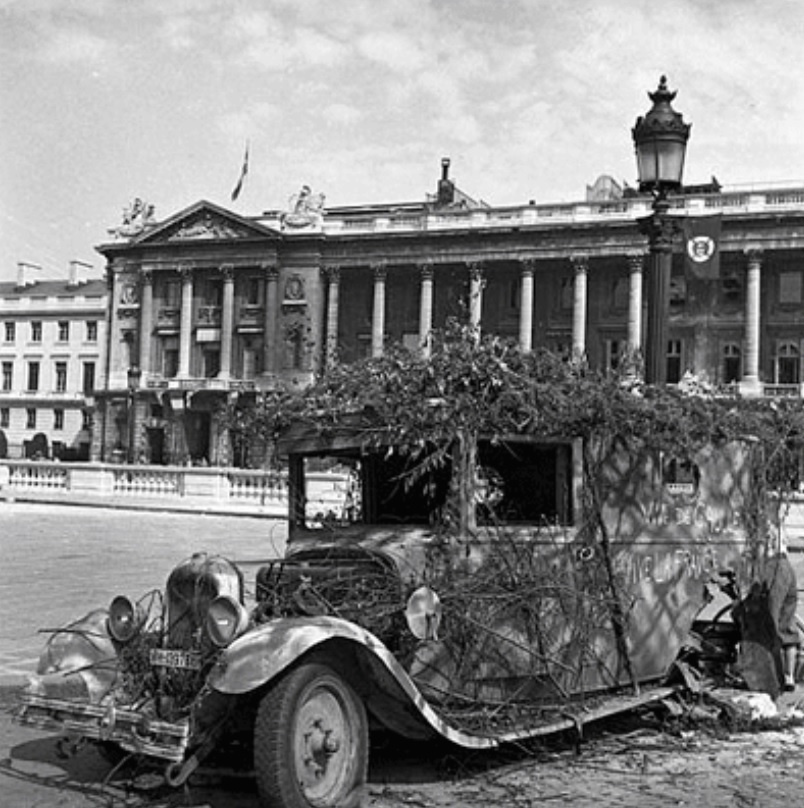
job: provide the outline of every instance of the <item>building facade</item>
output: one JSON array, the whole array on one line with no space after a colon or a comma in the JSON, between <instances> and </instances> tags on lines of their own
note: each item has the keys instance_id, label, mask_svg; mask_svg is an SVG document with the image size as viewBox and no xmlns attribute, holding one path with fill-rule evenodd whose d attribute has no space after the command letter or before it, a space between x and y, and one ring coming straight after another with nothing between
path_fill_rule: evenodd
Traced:
<instances>
[{"instance_id":1,"label":"building facade","mask_svg":"<svg viewBox=\"0 0 804 808\"><path fill-rule=\"evenodd\" d=\"M651 213L651 197L623 192L610 178L602 178L579 203L494 207L476 201L455 187L444 160L436 191L422 202L323 209L323 200L304 187L289 209L246 218L204 200L160 222L144 216L129 218L99 250L106 258L110 292L107 387L98 400L97 455L105 458L122 449L148 463L249 464L220 417L228 408L248 405L260 391L283 385L302 386L329 363L380 355L392 341L427 353L431 333L453 317L466 319L482 330L513 338L527 351L543 347L568 355L583 356L593 367L608 368L643 348L647 310L644 289L648 245L639 221ZM725 191L716 184L689 189L671 199L679 230L687 219L718 216L718 275L704 278L688 271L683 236L675 238L666 359L667 382L676 383L689 371L716 384L736 384L747 395L801 395L804 336L804 188ZM129 390L127 371L135 366L142 373L135 390Z\"/></svg>"},{"instance_id":2,"label":"building facade","mask_svg":"<svg viewBox=\"0 0 804 808\"><path fill-rule=\"evenodd\" d=\"M68 280L37 280L38 267L19 263L16 283L0 283L0 453L5 457L50 458L69 460L89 460L92 437L95 388L104 387L102 353L106 340L107 289L105 280L86 277L89 266L72 261Z\"/></svg>"}]
</instances>

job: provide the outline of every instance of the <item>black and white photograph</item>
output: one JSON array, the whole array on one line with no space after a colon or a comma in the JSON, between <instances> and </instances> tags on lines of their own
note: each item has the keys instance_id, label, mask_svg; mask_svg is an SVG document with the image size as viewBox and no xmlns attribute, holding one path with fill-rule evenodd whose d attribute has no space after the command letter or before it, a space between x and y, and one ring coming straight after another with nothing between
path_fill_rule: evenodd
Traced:
<instances>
[{"instance_id":1,"label":"black and white photograph","mask_svg":"<svg viewBox=\"0 0 804 808\"><path fill-rule=\"evenodd\" d=\"M804 6L796 0L186 0L0 0L0 808L670 808L790 808L801 801L804 742L804 215Z\"/></svg>"}]
</instances>

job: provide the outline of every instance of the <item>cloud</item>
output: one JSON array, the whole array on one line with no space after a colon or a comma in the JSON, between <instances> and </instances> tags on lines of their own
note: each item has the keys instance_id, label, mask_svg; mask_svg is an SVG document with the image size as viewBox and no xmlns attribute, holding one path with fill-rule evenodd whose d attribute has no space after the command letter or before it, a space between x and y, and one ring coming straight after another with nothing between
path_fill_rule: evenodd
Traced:
<instances>
[{"instance_id":1,"label":"cloud","mask_svg":"<svg viewBox=\"0 0 804 808\"><path fill-rule=\"evenodd\" d=\"M398 73L416 73L428 64L428 59L420 44L404 34L379 30L365 34L358 39L356 46L358 54L369 61Z\"/></svg>"},{"instance_id":2,"label":"cloud","mask_svg":"<svg viewBox=\"0 0 804 808\"><path fill-rule=\"evenodd\" d=\"M178 16L164 20L159 31L159 35L169 47L175 50L190 50L196 43L196 38L193 33L193 23L190 18L182 16Z\"/></svg>"},{"instance_id":3,"label":"cloud","mask_svg":"<svg viewBox=\"0 0 804 808\"><path fill-rule=\"evenodd\" d=\"M40 58L47 62L58 64L98 63L112 54L114 50L114 46L112 42L88 31L76 28L54 31L46 47L40 50Z\"/></svg>"},{"instance_id":4,"label":"cloud","mask_svg":"<svg viewBox=\"0 0 804 808\"><path fill-rule=\"evenodd\" d=\"M321 110L322 117L328 123L334 125L346 125L355 123L362 117L363 113L356 106L340 103L334 103L328 105Z\"/></svg>"},{"instance_id":5,"label":"cloud","mask_svg":"<svg viewBox=\"0 0 804 808\"><path fill-rule=\"evenodd\" d=\"M260 133L271 130L283 119L283 110L280 106L267 102L258 102L251 104L240 110L223 114L217 119L217 128L227 142L233 141L240 142L254 138Z\"/></svg>"}]
</instances>

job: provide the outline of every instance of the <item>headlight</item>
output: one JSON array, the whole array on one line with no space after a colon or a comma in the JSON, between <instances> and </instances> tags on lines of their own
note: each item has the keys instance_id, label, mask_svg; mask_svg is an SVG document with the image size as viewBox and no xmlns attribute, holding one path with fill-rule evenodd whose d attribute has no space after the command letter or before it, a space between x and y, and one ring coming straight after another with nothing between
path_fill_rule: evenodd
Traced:
<instances>
[{"instance_id":1,"label":"headlight","mask_svg":"<svg viewBox=\"0 0 804 808\"><path fill-rule=\"evenodd\" d=\"M144 622L144 614L141 608L125 596L117 596L113 600L109 609L108 630L113 639L122 643L130 642L139 632Z\"/></svg>"},{"instance_id":2,"label":"headlight","mask_svg":"<svg viewBox=\"0 0 804 808\"><path fill-rule=\"evenodd\" d=\"M220 648L225 647L246 630L249 619L248 612L239 601L228 595L223 595L214 599L207 610L206 627L207 633L213 643Z\"/></svg>"},{"instance_id":3,"label":"headlight","mask_svg":"<svg viewBox=\"0 0 804 808\"><path fill-rule=\"evenodd\" d=\"M427 586L421 586L409 596L405 614L408 626L414 636L421 640L439 640L438 633L442 617L442 606L439 595Z\"/></svg>"}]
</instances>

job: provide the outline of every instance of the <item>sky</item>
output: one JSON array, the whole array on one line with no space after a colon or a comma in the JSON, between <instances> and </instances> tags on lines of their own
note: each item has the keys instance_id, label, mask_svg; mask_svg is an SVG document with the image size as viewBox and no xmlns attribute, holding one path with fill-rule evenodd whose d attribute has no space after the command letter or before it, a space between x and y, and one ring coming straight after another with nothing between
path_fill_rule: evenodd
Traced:
<instances>
[{"instance_id":1,"label":"sky","mask_svg":"<svg viewBox=\"0 0 804 808\"><path fill-rule=\"evenodd\" d=\"M685 172L686 183L707 182L713 174L724 185L804 180L804 70L800 69L804 6L800 0L417 0L0 0L0 280L14 279L18 261L42 266L41 278L66 278L71 259L89 262L100 276L104 263L94 247L106 241L134 197L152 203L160 221L205 198L247 217L287 207L289 198L305 183L332 205L421 201L436 189L442 156L451 158L451 176L466 193L496 206L584 200L586 186L603 173L634 185L637 177L630 128L651 106L648 96L664 73L677 95L674 106L692 126ZM230 201L249 143L249 171L237 202Z\"/></svg>"}]
</instances>

